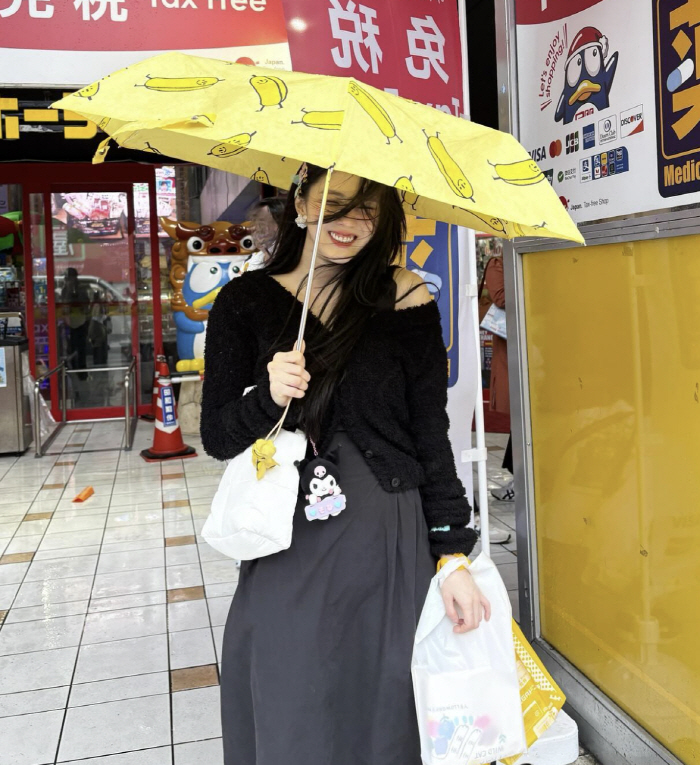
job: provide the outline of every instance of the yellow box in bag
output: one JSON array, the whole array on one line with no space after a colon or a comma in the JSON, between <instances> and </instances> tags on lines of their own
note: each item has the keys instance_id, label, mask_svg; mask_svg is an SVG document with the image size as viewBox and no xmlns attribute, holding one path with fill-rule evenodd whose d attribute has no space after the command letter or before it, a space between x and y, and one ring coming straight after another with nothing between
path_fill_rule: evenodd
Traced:
<instances>
[{"instance_id":1,"label":"yellow box in bag","mask_svg":"<svg viewBox=\"0 0 700 765\"><path fill-rule=\"evenodd\" d=\"M513 620L513 633L524 723L527 747L531 747L535 742L553 723L559 711L565 703L565 696L544 666L532 647L524 636L517 623ZM500 760L504 765L513 765L521 755L517 755Z\"/></svg>"}]
</instances>

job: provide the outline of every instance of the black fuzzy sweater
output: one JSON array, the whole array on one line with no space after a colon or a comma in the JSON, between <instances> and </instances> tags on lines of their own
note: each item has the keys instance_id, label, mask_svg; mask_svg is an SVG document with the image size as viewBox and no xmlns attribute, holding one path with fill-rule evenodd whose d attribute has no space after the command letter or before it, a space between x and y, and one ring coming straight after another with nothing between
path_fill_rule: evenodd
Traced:
<instances>
[{"instance_id":1,"label":"black fuzzy sweater","mask_svg":"<svg viewBox=\"0 0 700 765\"><path fill-rule=\"evenodd\" d=\"M447 360L437 305L433 302L401 310L376 310L350 360L345 375L336 392L331 425L318 452L323 453L336 428L344 428L364 455L366 462L384 489L392 493L419 487L433 554L470 553L477 539L474 530L466 527L472 512L456 470L448 435L447 396ZM270 349L288 334L288 349L294 347L302 303L264 271L254 271L234 280L222 289L210 313L207 330L201 422L202 444L209 455L222 460L233 458L271 430L284 411L270 397L267 364L271 357ZM293 428L299 420L300 402L295 399L284 427ZM244 395L244 391L253 385L255 389ZM319 322L312 314L308 321Z\"/></svg>"}]
</instances>

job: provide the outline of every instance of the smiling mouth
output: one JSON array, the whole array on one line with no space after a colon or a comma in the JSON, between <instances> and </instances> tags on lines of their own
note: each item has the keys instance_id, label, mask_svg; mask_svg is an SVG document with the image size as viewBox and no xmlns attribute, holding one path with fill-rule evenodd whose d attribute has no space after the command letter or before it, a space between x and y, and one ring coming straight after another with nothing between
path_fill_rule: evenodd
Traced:
<instances>
[{"instance_id":1,"label":"smiling mouth","mask_svg":"<svg viewBox=\"0 0 700 765\"><path fill-rule=\"evenodd\" d=\"M331 231L329 235L331 239L335 244L343 246L348 246L352 244L356 239L356 235L348 234L341 234L337 232Z\"/></svg>"}]
</instances>

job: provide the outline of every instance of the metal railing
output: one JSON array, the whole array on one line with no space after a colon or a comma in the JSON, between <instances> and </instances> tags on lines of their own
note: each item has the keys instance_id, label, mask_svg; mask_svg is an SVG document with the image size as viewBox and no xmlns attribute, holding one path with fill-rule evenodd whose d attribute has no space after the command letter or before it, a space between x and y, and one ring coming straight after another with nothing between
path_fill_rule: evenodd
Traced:
<instances>
[{"instance_id":1,"label":"metal railing","mask_svg":"<svg viewBox=\"0 0 700 765\"><path fill-rule=\"evenodd\" d=\"M124 450L129 451L132 449L135 430L138 420L138 407L136 377L136 367L137 361L136 357L132 357L132 360L127 370L124 380L124 397L125 419L125 441ZM133 419L131 413L130 391L133 391Z\"/></svg>"},{"instance_id":2,"label":"metal railing","mask_svg":"<svg viewBox=\"0 0 700 765\"><path fill-rule=\"evenodd\" d=\"M67 369L62 361L57 367L36 380L34 388L35 415L34 424L35 457L40 457L44 455L45 451L67 421L67 408L66 404L67 394L67 375L86 373L125 372L124 383L124 418L125 422L124 451L130 451L133 446L135 431L138 420L138 389L136 383L136 376L137 358L133 356L129 366L109 367L94 367L79 369ZM61 370L61 403L62 419L43 445L41 439L39 413L39 401L41 385L48 379Z\"/></svg>"},{"instance_id":3,"label":"metal railing","mask_svg":"<svg viewBox=\"0 0 700 765\"><path fill-rule=\"evenodd\" d=\"M138 420L138 407L136 379L136 372L137 358L133 356L128 366L94 367L79 369L67 369L65 374L120 372L125 372L124 383L124 410L125 430L124 451L130 451L133 445L135 428ZM130 410L133 404L133 416Z\"/></svg>"},{"instance_id":4,"label":"metal railing","mask_svg":"<svg viewBox=\"0 0 700 765\"><path fill-rule=\"evenodd\" d=\"M36 379L34 386L34 419L33 426L34 432L35 454L36 458L42 457L46 450L66 423L67 419L66 396L67 387L66 382L66 376L67 370L63 361L53 369ZM42 443L41 430L40 408L41 404L41 388L42 384L59 372L61 373L61 389L60 394L62 418L44 443Z\"/></svg>"}]
</instances>

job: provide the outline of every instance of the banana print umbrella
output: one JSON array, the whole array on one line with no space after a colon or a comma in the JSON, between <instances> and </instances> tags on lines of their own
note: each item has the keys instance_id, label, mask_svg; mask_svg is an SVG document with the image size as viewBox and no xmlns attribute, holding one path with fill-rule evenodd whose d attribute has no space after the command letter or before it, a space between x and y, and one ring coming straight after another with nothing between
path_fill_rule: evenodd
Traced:
<instances>
[{"instance_id":1,"label":"banana print umbrella","mask_svg":"<svg viewBox=\"0 0 700 765\"><path fill-rule=\"evenodd\" d=\"M358 175L398 188L408 214L449 222L506 238L533 236L560 238L583 243L583 238L537 164L513 137L371 87L352 79L267 69L175 53L165 53L122 69L57 102L53 107L74 111L94 121L110 136L98 150L95 161L103 161L110 139L127 148L143 150L217 168L285 189L302 161Z\"/></svg>"}]
</instances>

